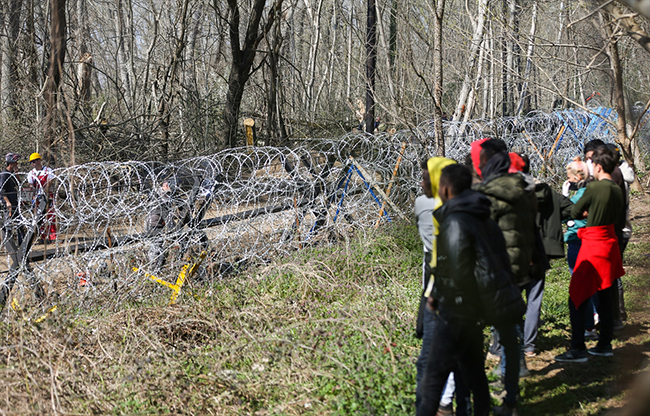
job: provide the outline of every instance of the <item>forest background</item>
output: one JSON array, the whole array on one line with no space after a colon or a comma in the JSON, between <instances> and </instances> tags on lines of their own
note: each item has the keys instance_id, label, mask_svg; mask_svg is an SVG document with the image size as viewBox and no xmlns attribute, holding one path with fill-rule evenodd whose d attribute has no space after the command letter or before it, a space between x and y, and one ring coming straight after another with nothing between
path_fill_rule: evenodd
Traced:
<instances>
[{"instance_id":1,"label":"forest background","mask_svg":"<svg viewBox=\"0 0 650 416\"><path fill-rule=\"evenodd\" d=\"M337 137L357 127L373 129L377 115L389 130L405 128L433 118L440 121L445 111L450 119L490 119L502 116L524 116L533 110L601 105L615 107L619 115L618 136L625 158L643 169L643 157L634 143L642 112L631 112L633 106L644 108L650 92L648 19L637 13L645 3L631 0L626 4L609 1L466 0L405 1L389 0L211 0L50 0L4 0L0 11L1 43L0 132L4 151L41 152L51 166L64 166L91 161L136 159L166 161L213 152L245 144L241 121L248 116L256 121L257 144L291 146L291 140L309 137ZM442 143L442 128L436 130L437 140Z\"/></svg>"}]
</instances>

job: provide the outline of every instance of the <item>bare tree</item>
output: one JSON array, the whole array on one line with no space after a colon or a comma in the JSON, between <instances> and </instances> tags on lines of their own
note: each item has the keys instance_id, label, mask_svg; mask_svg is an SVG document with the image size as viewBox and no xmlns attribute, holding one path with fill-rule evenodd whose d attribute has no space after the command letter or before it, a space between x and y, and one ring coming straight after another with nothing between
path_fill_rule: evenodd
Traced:
<instances>
[{"instance_id":1,"label":"bare tree","mask_svg":"<svg viewBox=\"0 0 650 416\"><path fill-rule=\"evenodd\" d=\"M366 113L365 118L366 132L372 134L374 131L375 118L374 114L375 104L375 86L376 64L377 49L376 30L376 16L377 16L375 0L367 0L367 24L366 47Z\"/></svg>"},{"instance_id":2,"label":"bare tree","mask_svg":"<svg viewBox=\"0 0 650 416\"><path fill-rule=\"evenodd\" d=\"M50 41L50 57L44 94L46 106L45 125L44 123L45 153L44 158L53 164L55 155L55 139L57 135L58 110L58 106L60 99L60 89L66 51L67 25L65 12L66 4L66 0L51 0Z\"/></svg>"},{"instance_id":3,"label":"bare tree","mask_svg":"<svg viewBox=\"0 0 650 416\"><path fill-rule=\"evenodd\" d=\"M266 23L260 32L260 24L265 4L265 0L255 0L251 8L243 45L240 38L240 11L236 0L228 0L229 14L228 18L231 52L231 64L224 113L224 119L226 126L226 137L229 147L237 147L238 118L245 86L249 78L258 68L253 66L257 52L257 48L264 36L270 31L284 0L276 0L268 15Z\"/></svg>"}]
</instances>

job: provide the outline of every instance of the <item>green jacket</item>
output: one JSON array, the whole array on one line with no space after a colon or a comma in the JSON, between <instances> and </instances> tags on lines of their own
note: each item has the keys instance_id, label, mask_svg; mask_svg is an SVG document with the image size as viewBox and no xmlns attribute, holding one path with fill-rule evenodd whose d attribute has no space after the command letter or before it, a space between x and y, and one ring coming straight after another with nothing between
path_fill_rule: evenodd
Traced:
<instances>
[{"instance_id":1,"label":"green jacket","mask_svg":"<svg viewBox=\"0 0 650 416\"><path fill-rule=\"evenodd\" d=\"M480 184L475 189L487 195L491 202L491 218L497 223L503 234L513 273L517 278L517 284L526 284L530 279L531 263L535 253L535 232L536 208L534 204L535 197L533 192L526 191L527 183L521 174L514 173L494 176Z\"/></svg>"}]
</instances>

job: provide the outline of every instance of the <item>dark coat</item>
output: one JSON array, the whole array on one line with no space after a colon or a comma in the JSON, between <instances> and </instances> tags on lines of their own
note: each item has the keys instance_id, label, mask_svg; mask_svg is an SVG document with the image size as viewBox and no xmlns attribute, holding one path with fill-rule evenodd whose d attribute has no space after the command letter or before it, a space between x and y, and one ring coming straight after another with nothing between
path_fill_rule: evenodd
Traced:
<instances>
[{"instance_id":1,"label":"dark coat","mask_svg":"<svg viewBox=\"0 0 650 416\"><path fill-rule=\"evenodd\" d=\"M539 228L545 251L548 258L562 258L565 256L564 249L564 242L562 226L562 222L571 218L571 211L573 204L570 199L551 189L549 185L544 183L538 183L535 187L535 191L538 203L537 224Z\"/></svg>"},{"instance_id":2,"label":"dark coat","mask_svg":"<svg viewBox=\"0 0 650 416\"><path fill-rule=\"evenodd\" d=\"M437 268L433 296L437 302L440 314L448 319L459 319L474 322L480 321L487 324L514 322L522 316L525 311L525 305L510 266L504 238L498 226L490 217L490 201L486 196L476 191L466 190L435 211L434 215L440 224L440 232L438 237Z\"/></svg>"},{"instance_id":3,"label":"dark coat","mask_svg":"<svg viewBox=\"0 0 650 416\"><path fill-rule=\"evenodd\" d=\"M534 195L526 189L527 183L520 173L494 175L474 188L480 192L486 194L492 203L490 210L492 219L497 223L503 234L512 269L517 279L518 284L525 284L530 280L531 264L535 256L535 216Z\"/></svg>"}]
</instances>

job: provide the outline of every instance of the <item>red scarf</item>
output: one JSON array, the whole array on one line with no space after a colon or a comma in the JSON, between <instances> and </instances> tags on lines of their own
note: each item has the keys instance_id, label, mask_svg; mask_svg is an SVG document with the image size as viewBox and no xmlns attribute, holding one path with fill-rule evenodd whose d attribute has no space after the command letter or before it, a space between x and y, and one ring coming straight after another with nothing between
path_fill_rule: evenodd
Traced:
<instances>
[{"instance_id":1,"label":"red scarf","mask_svg":"<svg viewBox=\"0 0 650 416\"><path fill-rule=\"evenodd\" d=\"M571 300L577 308L597 292L611 287L614 281L625 274L622 264L618 242L614 229L614 224L604 226L594 226L578 229L578 236L582 242L570 284L569 292Z\"/></svg>"}]
</instances>

